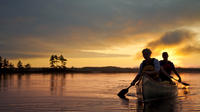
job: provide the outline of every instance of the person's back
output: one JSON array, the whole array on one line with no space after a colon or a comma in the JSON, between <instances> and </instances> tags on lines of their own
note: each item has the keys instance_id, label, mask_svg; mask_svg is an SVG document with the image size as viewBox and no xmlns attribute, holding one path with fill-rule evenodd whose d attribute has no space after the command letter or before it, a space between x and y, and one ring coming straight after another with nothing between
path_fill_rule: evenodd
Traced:
<instances>
[{"instance_id":1,"label":"person's back","mask_svg":"<svg viewBox=\"0 0 200 112\"><path fill-rule=\"evenodd\" d=\"M142 73L144 73L149 71L153 71L157 68L155 68L155 64L156 62L154 61L159 61L157 59L153 58L151 58L151 59L147 61L148 60L144 60L142 63L142 71L141 69ZM149 76L153 79L157 80L159 77L157 73L153 74L149 74Z\"/></svg>"}]
</instances>

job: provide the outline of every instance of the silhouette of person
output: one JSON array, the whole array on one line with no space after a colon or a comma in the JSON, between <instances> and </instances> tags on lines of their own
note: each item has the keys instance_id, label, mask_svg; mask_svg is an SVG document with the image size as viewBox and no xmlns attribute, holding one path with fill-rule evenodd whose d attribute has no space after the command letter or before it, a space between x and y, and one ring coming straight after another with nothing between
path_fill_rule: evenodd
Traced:
<instances>
[{"instance_id":1,"label":"silhouette of person","mask_svg":"<svg viewBox=\"0 0 200 112\"><path fill-rule=\"evenodd\" d=\"M131 83L132 86L134 86L136 82L140 79L141 76L145 74L150 76L151 78L155 80L159 80L160 62L159 64L159 61L157 59L153 58L151 58L151 55L152 53L150 49L146 48L147 49L143 49L142 53L145 60L144 59L140 65L139 70L139 71L135 78L134 79Z\"/></svg>"},{"instance_id":2,"label":"silhouette of person","mask_svg":"<svg viewBox=\"0 0 200 112\"><path fill-rule=\"evenodd\" d=\"M181 78L177 71L176 70L174 64L170 61L168 60L168 56L169 57L167 52L163 52L162 54L163 60L160 61L161 72L160 75L161 81L167 81L172 82L171 77L170 79L171 75L170 77L172 71L178 76L179 80L177 81L181 82Z\"/></svg>"}]
</instances>

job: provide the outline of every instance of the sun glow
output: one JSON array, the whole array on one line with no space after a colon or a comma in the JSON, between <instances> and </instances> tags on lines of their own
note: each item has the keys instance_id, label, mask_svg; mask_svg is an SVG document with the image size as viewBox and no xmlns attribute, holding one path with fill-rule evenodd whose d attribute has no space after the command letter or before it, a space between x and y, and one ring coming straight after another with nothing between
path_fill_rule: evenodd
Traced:
<instances>
[{"instance_id":1,"label":"sun glow","mask_svg":"<svg viewBox=\"0 0 200 112\"><path fill-rule=\"evenodd\" d=\"M169 60L175 64L175 65L179 65L180 67L181 60L180 60L182 56L177 53L176 50L177 49L171 48L166 48L162 50L160 50L159 54L161 54L155 57L159 60L163 60L162 55L163 52L167 52L169 56L168 60Z\"/></svg>"}]
</instances>

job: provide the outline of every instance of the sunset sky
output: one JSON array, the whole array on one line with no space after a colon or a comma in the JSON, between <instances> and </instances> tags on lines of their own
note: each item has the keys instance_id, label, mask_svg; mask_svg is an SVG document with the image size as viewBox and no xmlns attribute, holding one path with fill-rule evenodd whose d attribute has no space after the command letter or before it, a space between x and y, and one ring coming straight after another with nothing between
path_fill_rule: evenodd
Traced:
<instances>
[{"instance_id":1,"label":"sunset sky","mask_svg":"<svg viewBox=\"0 0 200 112\"><path fill-rule=\"evenodd\" d=\"M141 52L143 48L151 48L153 53L152 56L160 60L162 51L167 51L169 54L169 59L174 63L176 67L200 67L200 0L0 0L0 56L8 59L15 64L18 60L22 60L23 64L29 63L34 67L49 67L49 59L52 54L62 55L69 60L67 62L67 67L104 66L135 67L138 67L141 61L143 60Z\"/></svg>"}]
</instances>

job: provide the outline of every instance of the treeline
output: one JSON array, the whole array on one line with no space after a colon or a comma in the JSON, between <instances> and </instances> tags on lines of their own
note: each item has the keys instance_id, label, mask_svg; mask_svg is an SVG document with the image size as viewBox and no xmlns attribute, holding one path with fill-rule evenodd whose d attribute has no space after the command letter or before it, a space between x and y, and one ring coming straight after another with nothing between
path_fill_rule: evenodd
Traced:
<instances>
[{"instance_id":1,"label":"treeline","mask_svg":"<svg viewBox=\"0 0 200 112\"><path fill-rule=\"evenodd\" d=\"M30 69L31 67L31 65L29 63L24 65L23 64L21 60L19 60L16 66L7 59L6 58L2 58L0 55L0 69L15 69L13 68L17 69L15 68L20 69ZM56 55L51 55L50 58L50 68L58 69L62 68L66 68L66 65L67 59L65 59L63 55L58 56Z\"/></svg>"},{"instance_id":2,"label":"treeline","mask_svg":"<svg viewBox=\"0 0 200 112\"><path fill-rule=\"evenodd\" d=\"M49 61L50 67L42 67L38 68L36 67L32 68L30 64L26 64L24 65L20 59L16 65L15 65L8 60L8 59L0 57L0 74L5 73L136 73L138 72L138 68L123 68L111 66L103 67L92 67L74 68L75 67L67 68L66 65L68 60L62 55L51 55ZM200 73L200 68L177 68L178 73L179 72L196 73Z\"/></svg>"},{"instance_id":3,"label":"treeline","mask_svg":"<svg viewBox=\"0 0 200 112\"><path fill-rule=\"evenodd\" d=\"M0 73L5 73L9 72L10 73L15 72L19 72L26 71L30 69L31 69L31 65L29 64L25 64L24 66L21 60L19 60L16 66L7 59L0 56Z\"/></svg>"},{"instance_id":4,"label":"treeline","mask_svg":"<svg viewBox=\"0 0 200 112\"><path fill-rule=\"evenodd\" d=\"M33 68L32 68L30 64L23 64L21 60L20 59L16 65L15 65L8 60L9 59L3 58L0 56L0 74L3 73L35 73L33 72L39 73L46 72L44 73L53 72L69 72L69 68L68 70L66 66L67 60L63 55L51 55L49 60L50 64L50 67L36 68L37 67Z\"/></svg>"},{"instance_id":5,"label":"treeline","mask_svg":"<svg viewBox=\"0 0 200 112\"><path fill-rule=\"evenodd\" d=\"M15 68L15 65L8 60L9 59L3 58L0 56L0 69L2 69L11 68L9 69L16 68L22 69L25 68L31 68L31 66L32 65L28 64L23 65L22 61L20 59L18 62Z\"/></svg>"}]
</instances>

